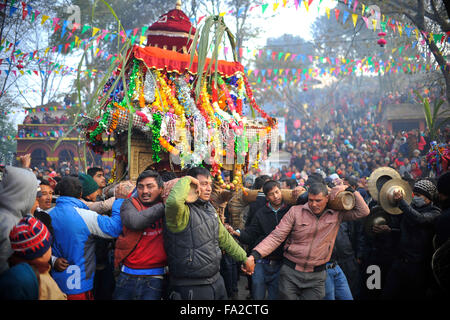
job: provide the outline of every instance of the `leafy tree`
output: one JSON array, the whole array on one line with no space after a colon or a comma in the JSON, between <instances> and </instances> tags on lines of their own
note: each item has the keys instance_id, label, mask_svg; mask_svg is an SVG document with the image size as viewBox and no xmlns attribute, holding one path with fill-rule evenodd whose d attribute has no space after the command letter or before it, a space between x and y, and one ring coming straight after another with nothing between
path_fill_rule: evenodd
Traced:
<instances>
[{"instance_id":1,"label":"leafy tree","mask_svg":"<svg viewBox=\"0 0 450 320\"><path fill-rule=\"evenodd\" d=\"M431 37L431 33L437 35L450 32L450 21L448 13L445 6L446 1L432 0L380 0L372 2L379 6L383 14L406 23L412 23L421 33L425 32L427 36L423 37L426 45L434 58L434 62L437 63L445 81L446 91L446 100L450 102L450 67L448 61L448 47L446 41L440 49L438 43L440 42L439 37Z\"/></svg>"},{"instance_id":2,"label":"leafy tree","mask_svg":"<svg viewBox=\"0 0 450 320\"><path fill-rule=\"evenodd\" d=\"M6 1L2 13L4 17L0 24L0 33L2 41L9 47L1 52L0 57L4 61L2 65L6 67L0 76L0 100L7 91L12 98L17 98L32 107L37 103L43 104L54 99L57 94L57 89L61 84L63 78L59 67L64 65L64 57L57 53L49 52L45 55L46 50L49 44L48 40L52 32L48 23L43 25L39 24L40 18L29 18L35 14L35 8L39 8L42 15L54 16L56 6L55 2L46 0L33 1L31 11L22 9L21 3L16 1ZM19 8L14 11L10 8Z\"/></svg>"}]
</instances>

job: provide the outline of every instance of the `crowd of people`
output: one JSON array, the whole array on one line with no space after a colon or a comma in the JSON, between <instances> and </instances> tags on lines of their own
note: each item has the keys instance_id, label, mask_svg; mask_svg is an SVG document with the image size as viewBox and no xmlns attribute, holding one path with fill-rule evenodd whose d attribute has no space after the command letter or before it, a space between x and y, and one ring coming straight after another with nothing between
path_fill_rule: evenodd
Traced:
<instances>
[{"instance_id":1,"label":"crowd of people","mask_svg":"<svg viewBox=\"0 0 450 320\"><path fill-rule=\"evenodd\" d=\"M28 114L24 119L23 124L65 124L69 123L69 119L66 114L61 115L60 117L56 115L53 117L47 112L45 112L43 116L39 118L36 114L34 115Z\"/></svg>"},{"instance_id":2,"label":"crowd of people","mask_svg":"<svg viewBox=\"0 0 450 320\"><path fill-rule=\"evenodd\" d=\"M240 194L225 192L205 167L190 168L182 178L168 171L158 172L150 167L141 172L136 182L127 181L109 184L110 168L92 167L84 172L70 160L50 167L44 162L32 167L30 155L22 156L18 166L0 167L0 244L0 296L7 299L118 300L160 300L237 299L242 296L237 283L246 279L246 299L358 300L397 299L438 299L448 296L448 283L439 282L431 268L432 254L450 242L450 172L442 173L426 159L432 142L426 133L415 130L393 133L380 124L381 111L386 104L411 102L413 96L395 93L382 99L370 94L363 97L334 95L335 101L325 124L314 116L314 104L303 115L286 114L287 138L281 148L291 154L290 164L266 173L252 167L243 177L243 186L258 193L253 201L233 198ZM393 167L413 189L412 202L407 202L404 194L396 192L393 198L402 215L385 215L385 224L368 225L369 217L384 210L368 190L368 177L379 167ZM354 208L347 211L330 204L344 190L352 193L355 199ZM242 222L238 224L232 219L237 200L243 209L238 213ZM439 131L439 141L450 141L450 129ZM222 171L223 182L230 183L234 178L229 171ZM40 118L27 116L26 123L37 123ZM381 271L379 280L370 273L377 268ZM286 198L286 189L290 190L294 203ZM45 117L45 123L62 121ZM424 94L431 96L437 92L429 91Z\"/></svg>"},{"instance_id":3,"label":"crowd of people","mask_svg":"<svg viewBox=\"0 0 450 320\"><path fill-rule=\"evenodd\" d=\"M381 99L370 95L360 99L355 96L346 96L342 101L337 98L336 108L332 108L325 124L321 126L319 118L313 116L314 112L304 114L300 118L296 115L288 115L286 120L286 140L282 146L282 150L289 152L292 156L290 165L283 168L275 169L269 173L279 178L283 176L294 177L302 184L306 181L308 174L319 171L326 176L336 173L343 177L351 175L357 178L363 183L373 170L382 166L388 166L394 168L400 172L401 176L414 179L430 177L436 178L436 163L430 163L426 157L432 143L427 131L421 132L418 128L414 130L393 132L381 124L382 107L390 103L400 103L409 96L395 96ZM441 142L448 145L450 141L450 127L447 126L437 133Z\"/></svg>"},{"instance_id":4,"label":"crowd of people","mask_svg":"<svg viewBox=\"0 0 450 320\"><path fill-rule=\"evenodd\" d=\"M58 137L62 136L62 132L64 132L68 129L63 126L56 126L62 124L69 124L69 119L64 113L61 117L55 116L53 117L46 112L41 118L36 115L32 115L28 114L22 122L28 126L23 126L19 128L18 133L18 138L25 138L30 136L35 137L41 136L42 137ZM54 124L49 131L49 127L43 126L31 126L34 125L39 125L42 124Z\"/></svg>"},{"instance_id":5,"label":"crowd of people","mask_svg":"<svg viewBox=\"0 0 450 320\"><path fill-rule=\"evenodd\" d=\"M72 159L72 161L61 161L56 164L48 164L47 161L42 161L38 164L34 166L30 166L32 170L35 174L39 180L47 179L51 178L58 182L65 176L73 175L77 176L80 172L80 168L78 164ZM111 178L111 170L110 166L105 166L102 170L107 181ZM88 163L89 168L94 166L92 162Z\"/></svg>"},{"instance_id":6,"label":"crowd of people","mask_svg":"<svg viewBox=\"0 0 450 320\"><path fill-rule=\"evenodd\" d=\"M224 197L207 169L200 167L190 169L184 177L178 178L171 172L157 172L148 168L141 173L135 183L129 181L108 185L102 168L94 167L85 172L71 173L56 178L43 176L29 168L31 161L29 155L20 158L23 168L8 166L2 168L0 207L2 236L0 282L2 299L52 299L83 300L238 299L238 283L247 277L248 299L352 300L357 299L436 299L445 295L445 291L433 276L430 263L433 252L448 241L450 234L450 171L434 179L417 178L409 181L415 190L412 203L405 202L401 193L394 196L403 214L394 216L384 225L374 226L368 233L364 222L377 204L363 184L352 175L318 170L298 179L283 172L282 177L263 175L252 169L244 178L244 185L260 192L254 201L247 204L242 213L244 224L240 230L231 221L231 199ZM346 211L328 205L343 190L353 192L356 201L353 209ZM378 266L381 270L380 285L374 290L367 286L370 266ZM297 203L290 203L284 198L283 189L291 189ZM192 196L191 188L198 190L197 197ZM231 177L223 171L224 182Z\"/></svg>"}]
</instances>

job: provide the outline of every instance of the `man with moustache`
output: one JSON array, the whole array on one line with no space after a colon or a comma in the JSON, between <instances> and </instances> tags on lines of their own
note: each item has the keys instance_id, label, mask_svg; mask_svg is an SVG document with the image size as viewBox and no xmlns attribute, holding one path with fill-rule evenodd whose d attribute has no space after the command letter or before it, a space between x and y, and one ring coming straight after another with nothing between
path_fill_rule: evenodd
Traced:
<instances>
[{"instance_id":1,"label":"man with moustache","mask_svg":"<svg viewBox=\"0 0 450 320\"><path fill-rule=\"evenodd\" d=\"M49 231L52 236L54 235L54 230L52 226L52 221L50 216L48 213L52 206L52 200L54 193L54 191L50 184L47 180L41 180L37 194L36 198L37 206L34 211L33 215L38 219L47 227ZM67 260L61 257L59 258L52 256L51 259L51 264L54 269L58 271L64 271L68 266Z\"/></svg>"},{"instance_id":2,"label":"man with moustache","mask_svg":"<svg viewBox=\"0 0 450 320\"><path fill-rule=\"evenodd\" d=\"M222 300L227 298L226 288L220 272L220 265L222 254L222 250L232 257L235 261L245 263L245 271L253 271L254 265L249 264L246 253L235 241L222 223L210 201L212 189L212 179L208 169L201 167L196 167L189 170L186 176L178 180L171 190L166 202L164 232L164 243L167 255L170 281L169 298L175 300ZM191 187L191 183L195 184L199 192L198 200L193 203L185 203Z\"/></svg>"},{"instance_id":3,"label":"man with moustache","mask_svg":"<svg viewBox=\"0 0 450 320\"><path fill-rule=\"evenodd\" d=\"M116 241L115 256L115 267L120 270L113 298L117 300L160 300L165 290L166 284L166 274L167 258L163 242L163 226L164 206L161 197L164 185L162 178L156 171L146 170L139 175L136 185L137 195L124 200L120 207L120 213L123 226L123 231ZM116 202L113 207L114 212L117 207Z\"/></svg>"},{"instance_id":4,"label":"man with moustache","mask_svg":"<svg viewBox=\"0 0 450 320\"><path fill-rule=\"evenodd\" d=\"M368 215L370 211L359 192L354 192L356 202L354 209L347 211L334 210L327 207L329 198L333 199L341 191L345 190L347 186L341 185L334 187L329 195L327 186L322 183L312 183L308 190L308 202L303 205L293 206L284 216L276 228L262 241L254 248L248 260L258 260L269 255L285 241L282 266L280 272L278 299L289 300L299 299L304 300L322 300L325 295L326 265L330 259L341 221L358 219Z\"/></svg>"}]
</instances>

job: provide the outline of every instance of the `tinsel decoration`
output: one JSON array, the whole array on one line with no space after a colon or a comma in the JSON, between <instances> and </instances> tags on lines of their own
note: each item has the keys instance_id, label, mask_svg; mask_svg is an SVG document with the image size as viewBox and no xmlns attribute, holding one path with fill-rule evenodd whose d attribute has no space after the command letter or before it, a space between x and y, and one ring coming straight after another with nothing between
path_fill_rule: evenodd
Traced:
<instances>
[{"instance_id":1,"label":"tinsel decoration","mask_svg":"<svg viewBox=\"0 0 450 320\"><path fill-rule=\"evenodd\" d=\"M138 79L139 67L139 62L137 59L133 59L133 68L129 78L128 92L127 93L129 100L133 102L137 102L138 100L138 92L136 89L136 84Z\"/></svg>"},{"instance_id":2,"label":"tinsel decoration","mask_svg":"<svg viewBox=\"0 0 450 320\"><path fill-rule=\"evenodd\" d=\"M152 72L151 70L147 70L146 75L145 73L144 90L144 95L145 101L149 104L153 103L155 99L155 76Z\"/></svg>"},{"instance_id":3,"label":"tinsel decoration","mask_svg":"<svg viewBox=\"0 0 450 320\"><path fill-rule=\"evenodd\" d=\"M161 159L159 156L161 149L160 140L159 142L161 126L162 122L162 118L161 114L157 113L153 113L152 135L152 149L153 153L152 154L152 158L154 162L159 163Z\"/></svg>"}]
</instances>

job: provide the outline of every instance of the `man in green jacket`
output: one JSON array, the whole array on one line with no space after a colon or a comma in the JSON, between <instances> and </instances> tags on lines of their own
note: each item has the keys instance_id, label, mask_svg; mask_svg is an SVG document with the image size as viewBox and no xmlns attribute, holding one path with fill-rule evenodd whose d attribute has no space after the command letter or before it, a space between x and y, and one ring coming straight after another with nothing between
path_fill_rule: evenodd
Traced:
<instances>
[{"instance_id":1,"label":"man in green jacket","mask_svg":"<svg viewBox=\"0 0 450 320\"><path fill-rule=\"evenodd\" d=\"M189 170L186 176L180 179L173 187L166 201L165 214L164 243L168 259L170 290L170 299L194 300L221 300L227 298L224 282L220 274L220 262L223 250L235 260L244 263L243 270L249 274L253 272L254 264L248 261L246 253L231 236L222 223L210 201L212 189L212 180L208 169L197 167ZM198 200L193 203L186 203L186 199L189 193L191 183L195 184L199 192Z\"/></svg>"}]
</instances>

